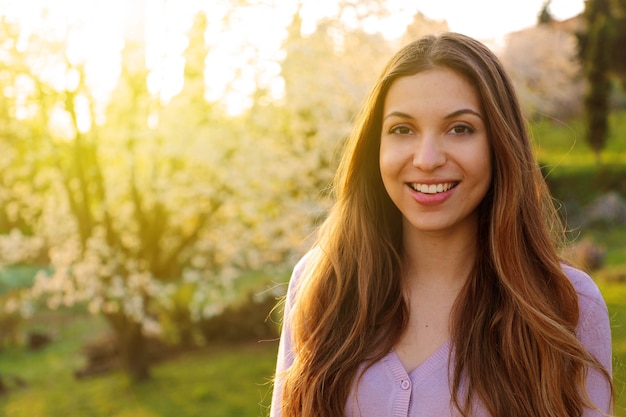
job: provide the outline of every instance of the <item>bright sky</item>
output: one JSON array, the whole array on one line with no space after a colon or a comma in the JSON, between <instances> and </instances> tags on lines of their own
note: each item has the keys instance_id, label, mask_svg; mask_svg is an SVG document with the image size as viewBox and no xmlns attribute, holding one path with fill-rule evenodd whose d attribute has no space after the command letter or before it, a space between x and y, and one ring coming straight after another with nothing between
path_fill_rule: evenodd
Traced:
<instances>
[{"instance_id":1,"label":"bright sky","mask_svg":"<svg viewBox=\"0 0 626 417\"><path fill-rule=\"evenodd\" d=\"M397 11L389 21L390 33L397 35L407 23L411 21L413 15L416 11L420 11L429 18L436 20L446 20L451 30L463 33L482 40L497 39L510 32L525 28L536 24L538 14L542 8L545 0L416 0L409 2L405 0L389 0L390 9ZM552 0L549 9L555 19L561 20L574 16L582 12L584 8L584 0ZM313 15L322 15L335 7L336 0L305 0L306 9Z\"/></svg>"},{"instance_id":2,"label":"bright sky","mask_svg":"<svg viewBox=\"0 0 626 417\"><path fill-rule=\"evenodd\" d=\"M537 16L546 0L421 0L416 2L417 8L428 17L439 20L446 20L451 30L463 33L481 39L499 38L510 32L535 25L537 21ZM554 18L561 20L574 16L582 12L584 8L584 0L552 0L549 9Z\"/></svg>"},{"instance_id":3,"label":"bright sky","mask_svg":"<svg viewBox=\"0 0 626 417\"><path fill-rule=\"evenodd\" d=\"M119 69L119 52L123 46L122 37L123 33L139 36L144 32L148 45L148 65L152 72L149 82L150 89L165 99L176 93L182 86L182 59L180 55L186 44L186 34L192 22L192 15L200 9L205 10L209 19L209 26L206 37L210 53L207 61L208 75L212 82L208 95L211 100L225 99L227 107L241 106L241 97L253 91L258 82L280 93L279 71L280 45L286 34L285 27L290 21L298 2L286 0L256 0L253 8L233 14L231 27L223 27L221 17L232 4L232 0L0 0L0 14L21 20L26 32L34 30L41 25L41 11L47 7L47 18L58 23L59 27L69 24L77 27L68 39L70 59L89 62L92 69L92 84L98 96L104 96L114 85ZM451 30L464 33L485 41L501 41L506 33L534 25L545 0L393 0L389 0L390 18L381 24L388 37L399 36L418 10L431 19L447 21ZM337 0L299 0L303 5L305 30L312 31L317 18L335 12ZM580 13L584 8L584 0L552 0L550 10L555 19L565 19ZM128 23L139 19L144 9L145 25ZM249 66L250 62L260 63L262 68L256 71ZM241 79L233 79L238 70L244 74ZM234 95L226 95L226 85Z\"/></svg>"}]
</instances>

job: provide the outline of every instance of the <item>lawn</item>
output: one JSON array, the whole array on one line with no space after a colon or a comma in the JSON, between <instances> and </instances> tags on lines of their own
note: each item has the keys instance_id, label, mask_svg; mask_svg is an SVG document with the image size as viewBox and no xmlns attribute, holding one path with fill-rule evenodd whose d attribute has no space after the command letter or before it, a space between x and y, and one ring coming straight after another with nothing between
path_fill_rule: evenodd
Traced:
<instances>
[{"instance_id":1,"label":"lawn","mask_svg":"<svg viewBox=\"0 0 626 417\"><path fill-rule=\"evenodd\" d=\"M611 319L613 342L613 368L616 399L615 416L622 417L626 417L626 302L626 283L601 283L601 289L603 293L609 309Z\"/></svg>"},{"instance_id":2,"label":"lawn","mask_svg":"<svg viewBox=\"0 0 626 417\"><path fill-rule=\"evenodd\" d=\"M120 372L81 379L74 378L73 372L83 366L80 350L83 343L104 331L105 325L97 318L73 311L46 313L39 318L38 323L47 323L47 328L58 330L54 343L39 351L31 352L24 349L5 349L0 356L0 373L11 386L11 391L0 398L0 416L7 417L179 417L203 416L210 417L245 416L255 417L267 415L271 386L269 382L273 371L277 346L277 341L254 342L232 346L217 346L198 350L154 366L152 379L144 384L134 385ZM11 383L16 375L28 385L22 388Z\"/></svg>"},{"instance_id":3,"label":"lawn","mask_svg":"<svg viewBox=\"0 0 626 417\"><path fill-rule=\"evenodd\" d=\"M597 161L585 139L586 132L585 127L581 120L567 121L545 119L540 121L532 122L529 125L538 160L557 175L575 172L592 170L597 168ZM611 132L601 155L602 164L606 166L623 166L626 162L626 142L620 137L626 127L626 111L612 113L609 120Z\"/></svg>"}]
</instances>

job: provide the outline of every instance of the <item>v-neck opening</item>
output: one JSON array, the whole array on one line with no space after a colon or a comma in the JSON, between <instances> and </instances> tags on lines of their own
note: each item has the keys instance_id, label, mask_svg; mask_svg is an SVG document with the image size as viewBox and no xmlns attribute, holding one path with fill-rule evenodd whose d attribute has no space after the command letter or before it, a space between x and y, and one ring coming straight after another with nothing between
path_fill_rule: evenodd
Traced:
<instances>
[{"instance_id":1,"label":"v-neck opening","mask_svg":"<svg viewBox=\"0 0 626 417\"><path fill-rule=\"evenodd\" d=\"M451 340L449 339L415 368L409 371L404 366L395 348L392 348L388 356L389 360L387 362L391 369L392 374L397 377L409 377L415 382L420 380L432 372L448 362L451 344Z\"/></svg>"}]
</instances>

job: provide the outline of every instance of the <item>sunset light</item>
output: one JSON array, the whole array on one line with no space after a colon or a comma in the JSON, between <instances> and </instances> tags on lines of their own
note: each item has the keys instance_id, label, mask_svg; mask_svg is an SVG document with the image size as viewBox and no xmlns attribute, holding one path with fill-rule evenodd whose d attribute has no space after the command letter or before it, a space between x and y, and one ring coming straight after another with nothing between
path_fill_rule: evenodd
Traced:
<instances>
[{"instance_id":1,"label":"sunset light","mask_svg":"<svg viewBox=\"0 0 626 417\"><path fill-rule=\"evenodd\" d=\"M231 112L237 112L249 105L249 95L259 86L269 89L274 97L279 98L283 92L279 63L283 56L281 45L286 35L285 29L299 6L303 19L304 33L314 31L317 20L337 13L336 0L305 0L281 3L274 0L257 0L247 7L232 9L230 0L110 0L54 0L1 0L0 15L20 24L23 39L44 26L53 40L66 42L67 58L74 63L83 63L87 66L88 82L95 96L105 102L119 75L120 53L126 38L145 42L147 65L151 72L148 83L151 92L167 101L182 88L183 51L187 41L185 37L195 13L204 10L209 18L206 36L209 53L207 57L207 100L221 102ZM412 2L410 6L403 0L388 0L386 17L365 22L366 31L381 31L388 39L399 36L418 10L430 18L447 22L451 30L460 32L491 42L501 42L504 34L534 25L543 0L508 2L493 0L464 1L458 0ZM581 13L584 0L553 0L549 8L556 18L563 19ZM48 69L51 77L56 77L52 69Z\"/></svg>"},{"instance_id":2,"label":"sunset light","mask_svg":"<svg viewBox=\"0 0 626 417\"><path fill-rule=\"evenodd\" d=\"M602 327L603 365L626 363L626 102L626 0L0 0L0 417L254 417L276 415L285 399L283 416L304 415L302 404L313 405L307 416L389 416L402 409L406 417L455 415L454 404L485 415L467 401L494 399L484 410L509 411L509 405L529 406L512 416L582 414L584 376L603 380L601 395L610 394L601 370L574 337L576 321L584 322L586 340L594 343ZM626 416L626 366L614 370L615 416ZM568 277L583 283L587 306L603 316L579 313ZM410 372L428 361L437 384L410 379L432 373ZM452 364L460 401L450 402ZM455 363L447 363L459 346L467 348ZM591 13L610 2L611 12ZM570 266L582 265L572 276L564 270ZM486 339L491 357L481 353ZM433 408L419 408L436 397ZM437 396L417 390L435 388Z\"/></svg>"}]
</instances>

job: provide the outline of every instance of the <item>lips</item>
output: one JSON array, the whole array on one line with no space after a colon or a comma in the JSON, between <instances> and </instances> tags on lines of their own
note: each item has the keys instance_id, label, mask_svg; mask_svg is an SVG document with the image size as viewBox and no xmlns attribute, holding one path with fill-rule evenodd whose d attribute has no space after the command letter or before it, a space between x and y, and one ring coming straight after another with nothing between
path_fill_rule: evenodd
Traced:
<instances>
[{"instance_id":1,"label":"lips","mask_svg":"<svg viewBox=\"0 0 626 417\"><path fill-rule=\"evenodd\" d=\"M455 187L459 182L443 182L441 183L430 184L418 183L411 183L407 184L415 191L425 194L436 194L445 192Z\"/></svg>"}]
</instances>

